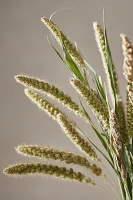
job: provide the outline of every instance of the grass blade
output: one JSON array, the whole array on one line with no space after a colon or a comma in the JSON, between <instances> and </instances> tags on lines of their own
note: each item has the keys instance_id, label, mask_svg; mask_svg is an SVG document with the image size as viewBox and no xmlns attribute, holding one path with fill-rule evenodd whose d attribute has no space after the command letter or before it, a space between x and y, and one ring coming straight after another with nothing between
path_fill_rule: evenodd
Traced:
<instances>
[{"instance_id":1,"label":"grass blade","mask_svg":"<svg viewBox=\"0 0 133 200\"><path fill-rule=\"evenodd\" d=\"M54 46L50 44L51 46L57 54L62 61L66 64L64 60L61 55Z\"/></svg>"},{"instance_id":2,"label":"grass blade","mask_svg":"<svg viewBox=\"0 0 133 200\"><path fill-rule=\"evenodd\" d=\"M72 74L74 75L80 80L84 83L87 84L87 82L83 76L82 75L82 74L74 61L71 57L65 46L64 41L63 41L61 33L59 29L56 25L54 25L56 30L57 30L60 38L60 40L62 44L62 48L64 53L65 61L65 62L67 65Z\"/></svg>"}]
</instances>

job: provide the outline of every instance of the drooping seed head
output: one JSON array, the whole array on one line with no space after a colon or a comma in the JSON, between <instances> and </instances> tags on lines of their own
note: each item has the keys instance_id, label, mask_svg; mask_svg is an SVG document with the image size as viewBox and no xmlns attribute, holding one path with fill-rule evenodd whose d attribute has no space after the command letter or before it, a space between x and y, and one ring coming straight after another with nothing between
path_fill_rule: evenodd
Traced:
<instances>
[{"instance_id":1,"label":"drooping seed head","mask_svg":"<svg viewBox=\"0 0 133 200\"><path fill-rule=\"evenodd\" d=\"M94 174L97 176L101 176L102 174L102 169L95 164L91 165L91 164L86 158L79 155L76 155L70 152L67 152L59 150L52 148L43 147L30 145L21 145L16 148L17 152L23 155L32 157L45 158L50 159L63 161L67 164L75 164L84 167L88 169Z\"/></svg>"},{"instance_id":2,"label":"drooping seed head","mask_svg":"<svg viewBox=\"0 0 133 200\"><path fill-rule=\"evenodd\" d=\"M60 167L56 165L47 164L37 163L25 163L21 164L17 164L9 167L4 170L4 174L9 175L17 175L19 176L31 174L32 175L39 174L53 176L60 178L66 179L68 180L72 180L80 182L86 182L85 179L86 181L85 175L80 172L75 172L72 168L68 169L65 167ZM90 182L87 182L94 185L93 181L90 178Z\"/></svg>"},{"instance_id":3,"label":"drooping seed head","mask_svg":"<svg viewBox=\"0 0 133 200\"><path fill-rule=\"evenodd\" d=\"M29 99L33 102L40 108L46 112L49 116L53 117L53 119L56 119L57 115L62 112L58 109L58 108L54 106L55 105L51 103L44 98L42 97L38 94L30 90L26 89L25 88L25 93Z\"/></svg>"},{"instance_id":4,"label":"drooping seed head","mask_svg":"<svg viewBox=\"0 0 133 200\"><path fill-rule=\"evenodd\" d=\"M62 47L62 41L60 40L62 39L65 46L68 52L75 62L79 64L79 66L83 67L84 69L85 65L83 59L79 52L76 48L75 45L72 44L65 35L54 22L50 20L45 17L41 18L41 20L46 26L48 28L55 38L59 43ZM61 38L59 37L61 36Z\"/></svg>"},{"instance_id":5,"label":"drooping seed head","mask_svg":"<svg viewBox=\"0 0 133 200\"><path fill-rule=\"evenodd\" d=\"M64 132L77 147L82 151L89 156L91 156L89 157L93 160L101 161L100 160L97 155L96 153L90 144L82 137L81 136L78 131L77 131L75 126L71 123L71 120L67 118L64 114L58 114L57 119L57 121Z\"/></svg>"}]
</instances>

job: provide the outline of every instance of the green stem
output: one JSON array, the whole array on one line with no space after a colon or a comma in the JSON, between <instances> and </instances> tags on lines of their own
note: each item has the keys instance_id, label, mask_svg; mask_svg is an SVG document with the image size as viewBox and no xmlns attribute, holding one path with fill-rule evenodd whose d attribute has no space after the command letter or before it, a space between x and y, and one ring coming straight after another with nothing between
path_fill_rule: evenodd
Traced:
<instances>
[{"instance_id":1,"label":"green stem","mask_svg":"<svg viewBox=\"0 0 133 200\"><path fill-rule=\"evenodd\" d=\"M118 199L121 199L121 195L120 197L119 195L116 191L116 190L112 184L107 180L108 179L104 177L105 183L107 183L112 189L115 193L117 195Z\"/></svg>"},{"instance_id":2,"label":"green stem","mask_svg":"<svg viewBox=\"0 0 133 200\"><path fill-rule=\"evenodd\" d=\"M132 200L130 194L127 184L127 181L125 179L124 183L126 190L126 192L128 196L128 200Z\"/></svg>"},{"instance_id":3,"label":"green stem","mask_svg":"<svg viewBox=\"0 0 133 200\"><path fill-rule=\"evenodd\" d=\"M123 200L126 200L126 195L122 181L120 177L118 177L120 187L122 196L123 198Z\"/></svg>"},{"instance_id":4,"label":"green stem","mask_svg":"<svg viewBox=\"0 0 133 200\"><path fill-rule=\"evenodd\" d=\"M112 167L114 170L113 165L111 162L101 150L91 141L93 140L90 140L88 136L84 133L83 132L79 127L78 128L81 132L88 140L94 147L98 150L109 163Z\"/></svg>"}]
</instances>

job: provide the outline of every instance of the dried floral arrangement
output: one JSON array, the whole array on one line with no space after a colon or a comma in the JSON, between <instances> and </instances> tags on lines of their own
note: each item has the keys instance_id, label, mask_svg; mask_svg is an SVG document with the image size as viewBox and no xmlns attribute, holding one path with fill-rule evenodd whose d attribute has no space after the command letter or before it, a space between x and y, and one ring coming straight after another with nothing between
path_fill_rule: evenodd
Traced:
<instances>
[{"instance_id":1,"label":"dried floral arrangement","mask_svg":"<svg viewBox=\"0 0 133 200\"><path fill-rule=\"evenodd\" d=\"M122 44L124 59L123 65L124 75L127 81L127 86L125 89L127 92L126 101L126 105L124 106L120 95L115 68L112 58L107 35L106 27L103 22L103 29L98 23L94 22L93 24L96 41L102 58L103 65L107 79L108 80L104 83L102 79L81 55L76 43L72 43L59 28L56 24L49 19L43 17L41 20L50 31L62 48L63 57L53 45L51 45L57 54L68 68L73 76L70 80L70 83L77 93L79 101L79 104L73 101L71 97L55 86L37 78L21 75L15 76L16 81L26 86L25 93L27 97L56 121L64 132L70 139L87 157L75 154L71 152L62 151L51 147L51 148L29 145L22 145L17 147L16 151L20 154L27 156L39 158L43 158L61 161L68 165L73 164L87 169L97 177L103 177L108 184L114 189L113 194L109 193L114 199L133 200L133 46L125 34L121 34ZM10 166L4 170L4 174L13 176L17 175L38 174L53 176L60 178L81 182L102 188L101 186L98 186L96 182L89 177L80 172L76 172L73 168L61 167L57 165L44 163L22 163ZM100 149L78 126L78 125L56 106L39 94L42 93L60 102L64 106L86 121L92 128L96 134L104 149ZM107 176L103 172L104 167L100 158L98 157L97 152L99 152L106 161L110 164L119 180L120 191L113 182L112 184L107 180ZM94 121L87 111L82 101L82 99L91 110L98 123L99 128L98 129ZM90 78L94 85L93 90L90 85ZM90 163L89 159L93 160ZM109 99L109 94L111 98Z\"/></svg>"}]
</instances>

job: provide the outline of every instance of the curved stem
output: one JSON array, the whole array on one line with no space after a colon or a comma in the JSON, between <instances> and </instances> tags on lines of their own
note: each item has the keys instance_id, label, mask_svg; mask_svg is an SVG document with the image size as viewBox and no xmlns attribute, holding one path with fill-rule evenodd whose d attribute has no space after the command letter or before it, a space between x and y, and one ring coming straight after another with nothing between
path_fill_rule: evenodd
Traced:
<instances>
[{"instance_id":1,"label":"curved stem","mask_svg":"<svg viewBox=\"0 0 133 200\"><path fill-rule=\"evenodd\" d=\"M127 184L127 181L125 179L124 184L126 188L126 192L128 196L129 200L132 200L130 194Z\"/></svg>"},{"instance_id":2,"label":"curved stem","mask_svg":"<svg viewBox=\"0 0 133 200\"><path fill-rule=\"evenodd\" d=\"M110 185L119 198L122 199L122 198L121 194L116 192L117 189L119 192L119 189L117 185L111 175L109 171L105 166L105 165L102 164L104 163L101 163L102 167L106 170L110 177L116 188L114 188L114 187L109 181L109 179L108 181L105 175L104 177L105 181Z\"/></svg>"},{"instance_id":3,"label":"curved stem","mask_svg":"<svg viewBox=\"0 0 133 200\"><path fill-rule=\"evenodd\" d=\"M116 200L120 200L118 199L113 195L109 192L100 186L98 185L96 185L97 187L106 193L111 196Z\"/></svg>"},{"instance_id":4,"label":"curved stem","mask_svg":"<svg viewBox=\"0 0 133 200\"><path fill-rule=\"evenodd\" d=\"M107 183L112 189L115 193L117 195L118 199L122 199L121 195L118 193L117 192L113 185L112 186L111 181L110 183L104 175L103 179L104 178L105 183Z\"/></svg>"}]
</instances>

